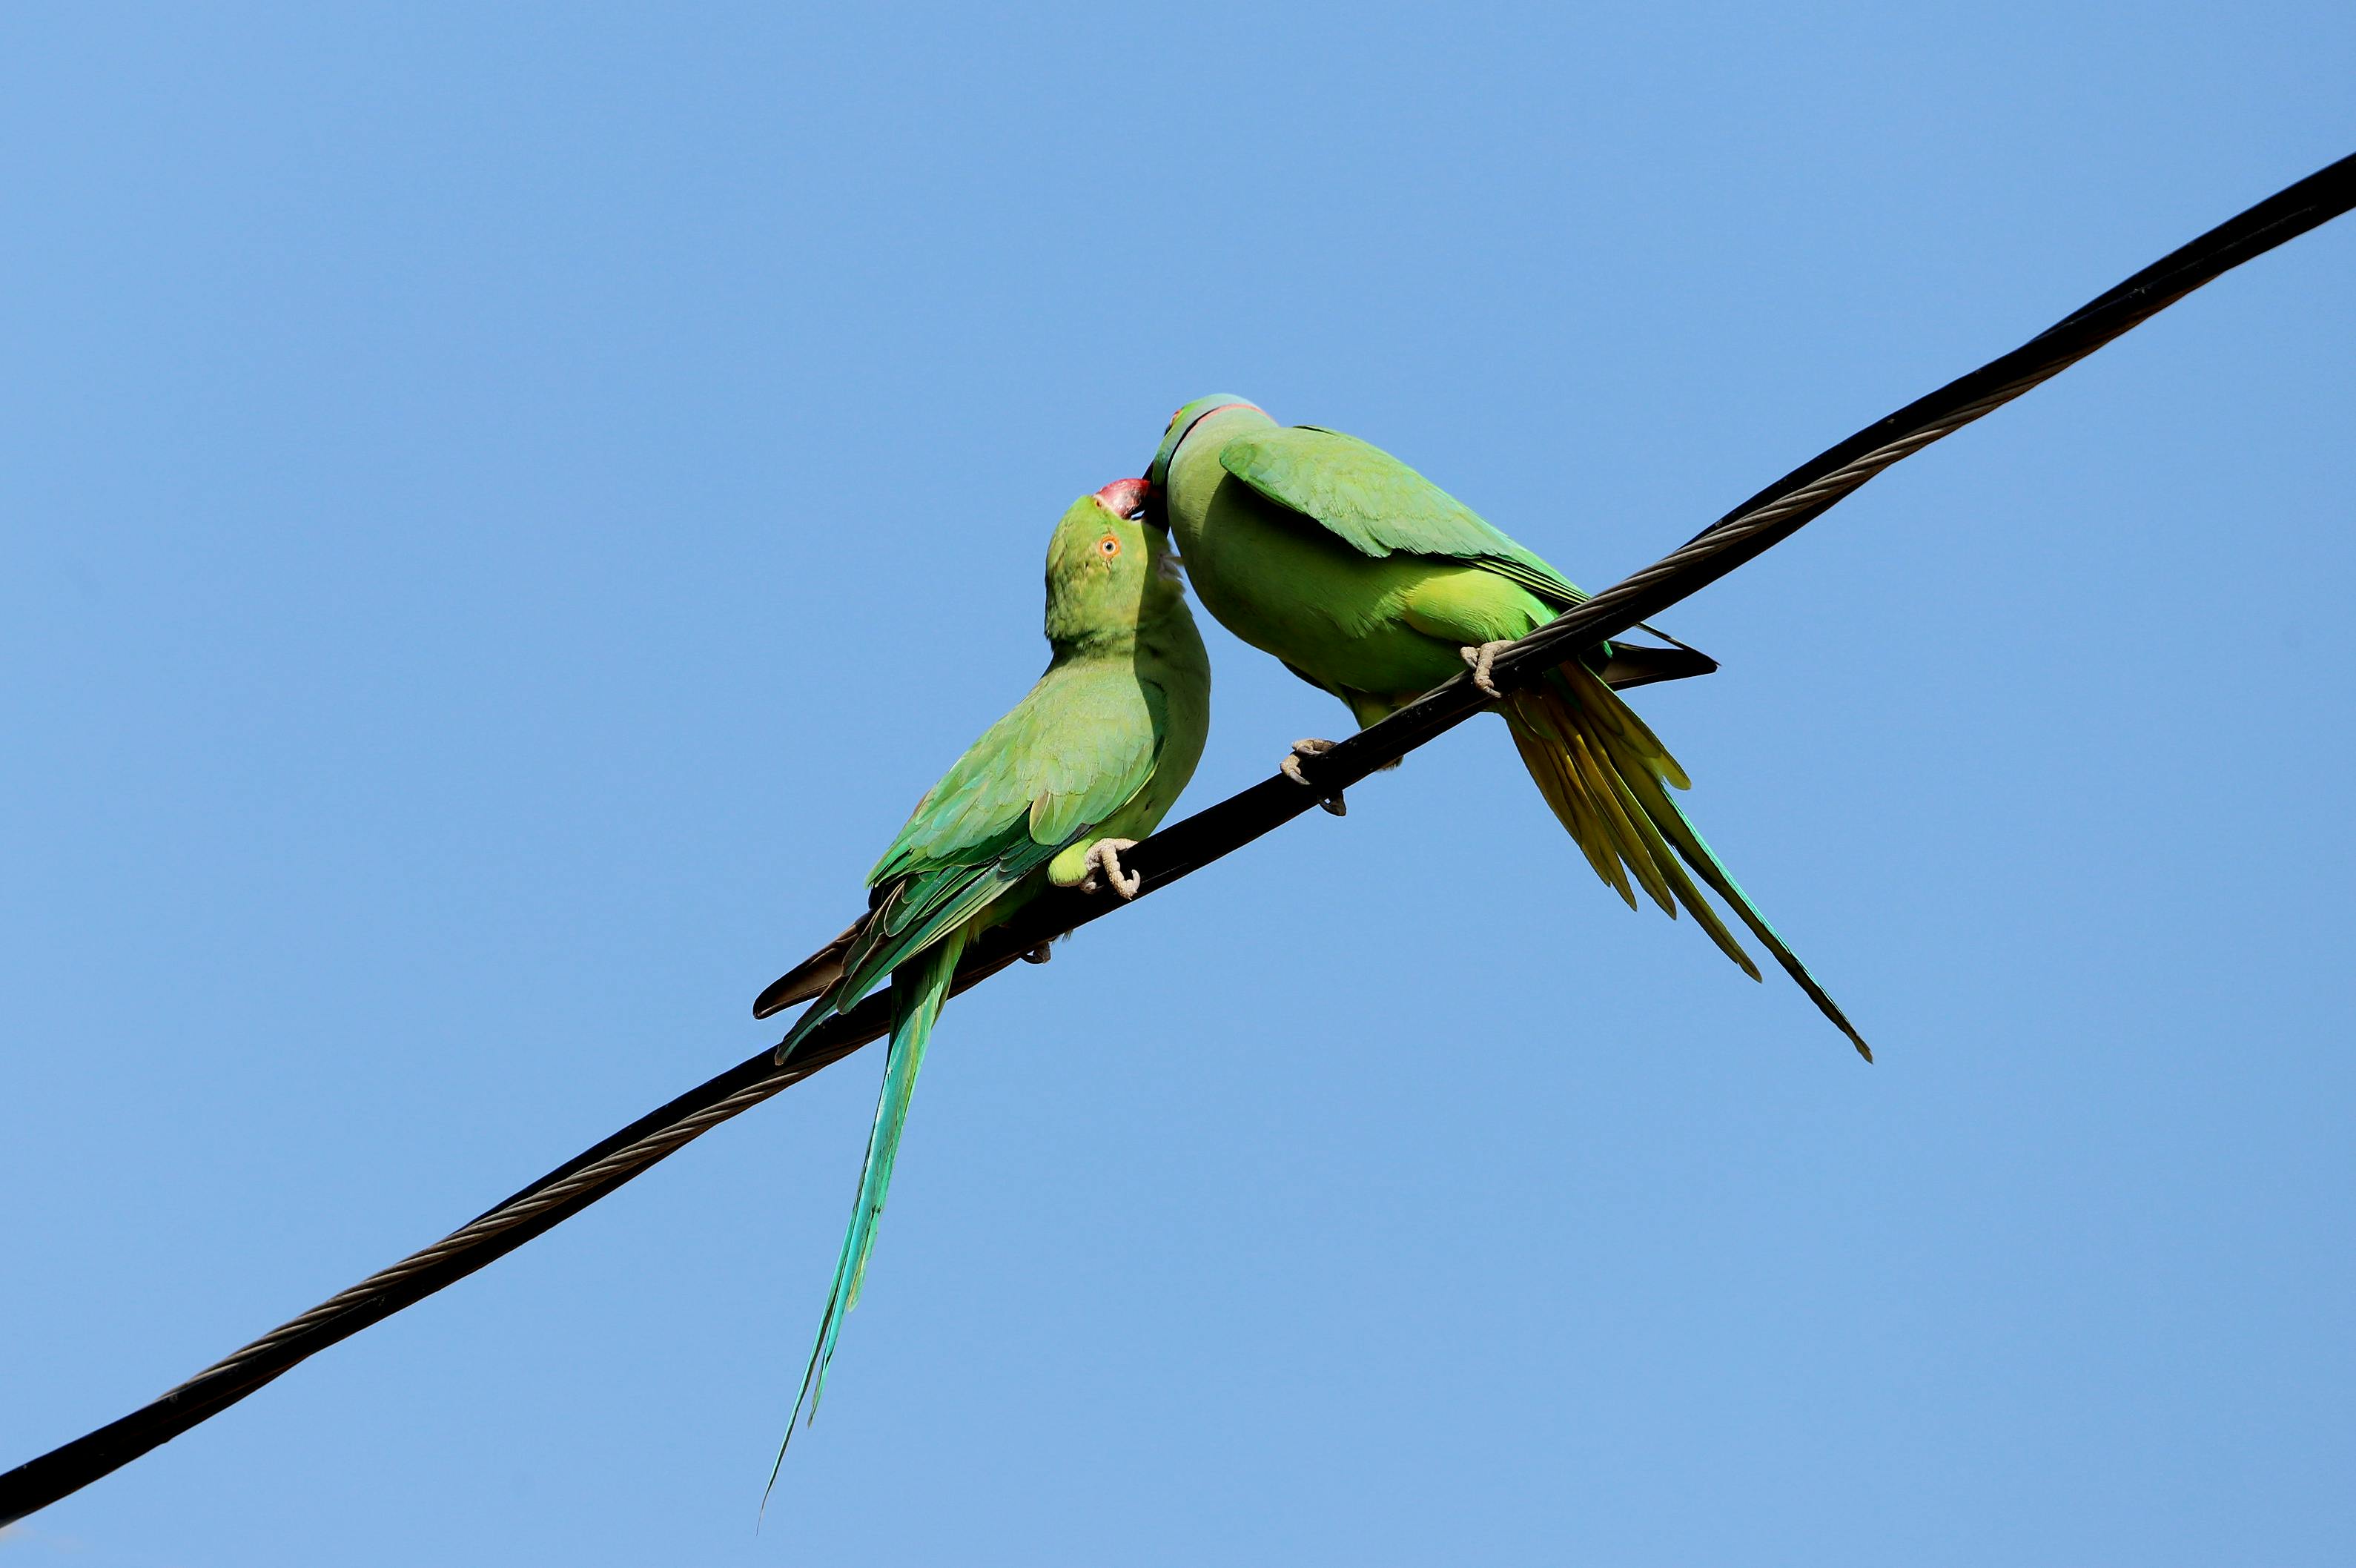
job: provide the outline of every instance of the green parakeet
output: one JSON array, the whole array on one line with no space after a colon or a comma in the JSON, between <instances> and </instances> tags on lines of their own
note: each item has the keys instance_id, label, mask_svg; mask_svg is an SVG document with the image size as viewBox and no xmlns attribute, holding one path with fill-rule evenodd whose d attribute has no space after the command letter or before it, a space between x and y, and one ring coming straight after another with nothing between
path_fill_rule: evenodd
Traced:
<instances>
[{"instance_id":1,"label":"green parakeet","mask_svg":"<svg viewBox=\"0 0 2356 1568\"><path fill-rule=\"evenodd\" d=\"M858 1299L926 1044L966 944L1051 885L1134 896L1140 883L1121 866L1119 854L1156 826L1187 784L1207 738L1210 669L1164 530L1135 521L1145 482L1125 478L1076 501L1058 522L1047 553L1045 631L1052 653L1046 671L1021 703L991 727L928 792L869 875L870 911L827 947L765 990L754 1006L757 1017L816 996L776 1049L783 1063L814 1029L889 976L894 1016L882 1089L851 1219L787 1436L806 1401L814 1417L842 1318Z\"/></svg>"},{"instance_id":2,"label":"green parakeet","mask_svg":"<svg viewBox=\"0 0 2356 1568\"><path fill-rule=\"evenodd\" d=\"M1147 518L1168 524L1201 603L1230 630L1343 701L1364 727L1471 665L1484 691L1495 646L1522 637L1588 596L1554 568L1387 452L1340 433L1312 426L1280 427L1257 405L1225 394L1190 402L1173 416L1148 476ZM1548 671L1542 680L1500 696L1503 714L1531 778L1599 875L1634 908L1639 886L1674 918L1682 905L1729 957L1756 980L1760 972L1687 872L1716 890L1824 1013L1869 1060L1869 1047L1712 853L1667 791L1690 785L1682 767L1612 688L1715 668L1690 650L1639 650L1623 643ZM1332 743L1301 741L1284 769L1304 783L1297 759Z\"/></svg>"}]
</instances>

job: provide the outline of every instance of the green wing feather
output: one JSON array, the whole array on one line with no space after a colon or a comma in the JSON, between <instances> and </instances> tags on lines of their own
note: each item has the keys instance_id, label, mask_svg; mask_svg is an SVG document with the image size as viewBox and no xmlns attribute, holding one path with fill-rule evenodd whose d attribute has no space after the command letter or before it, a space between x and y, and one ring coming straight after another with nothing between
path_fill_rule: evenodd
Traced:
<instances>
[{"instance_id":1,"label":"green wing feather","mask_svg":"<svg viewBox=\"0 0 2356 1568\"><path fill-rule=\"evenodd\" d=\"M870 875L872 910L841 957L842 976L798 1020L777 1049L782 1062L819 1025L948 933L961 926L1125 806L1151 779L1165 727L1157 690L1119 661L1074 660L1055 665L1023 701L977 740L922 800Z\"/></svg>"},{"instance_id":2,"label":"green wing feather","mask_svg":"<svg viewBox=\"0 0 2356 1568\"><path fill-rule=\"evenodd\" d=\"M1313 426L1298 426L1254 432L1227 441L1219 453L1222 467L1266 499L1310 518L1370 558L1403 553L1462 560L1498 573L1553 604L1567 607L1589 596L1558 572L1399 459L1356 437Z\"/></svg>"}]
</instances>

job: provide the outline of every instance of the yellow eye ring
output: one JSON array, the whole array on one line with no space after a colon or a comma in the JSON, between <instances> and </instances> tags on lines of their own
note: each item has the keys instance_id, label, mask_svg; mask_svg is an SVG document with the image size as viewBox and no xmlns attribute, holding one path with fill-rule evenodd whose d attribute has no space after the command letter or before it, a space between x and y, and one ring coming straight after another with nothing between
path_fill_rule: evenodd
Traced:
<instances>
[{"instance_id":1,"label":"yellow eye ring","mask_svg":"<svg viewBox=\"0 0 2356 1568\"><path fill-rule=\"evenodd\" d=\"M1120 553L1121 545L1118 537L1108 535L1099 540L1098 547L1102 555L1108 559L1115 557Z\"/></svg>"}]
</instances>

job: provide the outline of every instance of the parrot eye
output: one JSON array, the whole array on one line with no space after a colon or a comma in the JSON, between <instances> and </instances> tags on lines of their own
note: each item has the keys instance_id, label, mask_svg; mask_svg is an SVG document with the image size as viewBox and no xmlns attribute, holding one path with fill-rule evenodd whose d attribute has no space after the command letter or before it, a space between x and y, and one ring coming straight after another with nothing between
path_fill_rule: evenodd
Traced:
<instances>
[{"instance_id":1,"label":"parrot eye","mask_svg":"<svg viewBox=\"0 0 2356 1568\"><path fill-rule=\"evenodd\" d=\"M1108 534L1099 541L1098 548L1101 554L1108 559L1115 557L1120 553L1121 546L1119 538Z\"/></svg>"}]
</instances>

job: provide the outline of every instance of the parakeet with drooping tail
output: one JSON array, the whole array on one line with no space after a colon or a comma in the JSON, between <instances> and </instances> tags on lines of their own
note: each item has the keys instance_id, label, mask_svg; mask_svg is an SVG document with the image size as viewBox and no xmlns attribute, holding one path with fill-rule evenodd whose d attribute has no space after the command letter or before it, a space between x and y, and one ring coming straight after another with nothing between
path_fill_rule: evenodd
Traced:
<instances>
[{"instance_id":1,"label":"parakeet with drooping tail","mask_svg":"<svg viewBox=\"0 0 2356 1568\"><path fill-rule=\"evenodd\" d=\"M1137 521L1145 482L1124 478L1075 502L1057 524L1047 555L1045 630L1052 652L1047 670L1020 704L991 726L926 796L869 876L870 911L832 942L766 989L754 1004L758 1018L816 997L776 1049L782 1064L817 1027L889 976L893 1007L884 1077L853 1209L787 1437L806 1402L813 1419L843 1316L858 1299L927 1040L967 943L1054 885L1135 897L1141 882L1123 867L1119 854L1157 825L1192 777L1208 734L1210 669L1164 530Z\"/></svg>"},{"instance_id":2,"label":"parakeet with drooping tail","mask_svg":"<svg viewBox=\"0 0 2356 1568\"><path fill-rule=\"evenodd\" d=\"M1363 727L1472 665L1473 678L1499 704L1531 779L1601 878L1635 908L1639 887L1673 918L1682 905L1722 951L1756 980L1760 972L1692 878L1710 886L1869 1061L1871 1049L1717 858L1668 792L1690 787L1683 768L1613 688L1706 671L1715 664L1690 650L1611 645L1502 693L1488 679L1494 653L1588 596L1554 568L1390 454L1354 437L1315 426L1282 427L1254 403L1218 394L1185 404L1172 417L1148 475L1147 519L1167 524L1201 604L1240 639L1275 656L1298 676L1342 699ZM1298 761L1332 743L1298 742L1284 771L1306 784Z\"/></svg>"}]
</instances>

